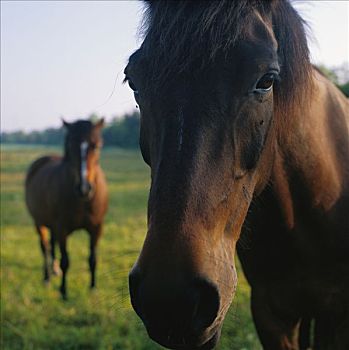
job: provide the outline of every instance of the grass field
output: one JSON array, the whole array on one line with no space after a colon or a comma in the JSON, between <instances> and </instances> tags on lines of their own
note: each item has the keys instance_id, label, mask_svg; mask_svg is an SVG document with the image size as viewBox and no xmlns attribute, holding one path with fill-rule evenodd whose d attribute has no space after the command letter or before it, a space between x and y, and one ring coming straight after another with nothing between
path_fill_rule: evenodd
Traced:
<instances>
[{"instance_id":1,"label":"grass field","mask_svg":"<svg viewBox=\"0 0 349 350\"><path fill-rule=\"evenodd\" d=\"M37 237L24 204L23 191L24 174L31 161L46 153L59 153L60 149L39 147L2 146L1 153L1 349L95 349L150 350L163 349L148 338L143 326L130 306L128 293L127 276L129 270L136 258L142 244L146 230L146 206L149 183L149 172L138 152L113 149L104 149L102 153L102 166L106 172L110 197L110 207L106 218L104 234L100 242L97 272L97 290L89 292L89 273L87 261L88 251L88 235L82 231L75 232L68 240L68 251L71 263L68 275L68 285L69 301L62 302L58 293L59 277L54 277L48 287L42 283L42 258ZM225 322L221 341L217 349L226 350L256 350L260 348L252 322L249 309L249 289L240 271L238 291Z\"/></svg>"}]
</instances>

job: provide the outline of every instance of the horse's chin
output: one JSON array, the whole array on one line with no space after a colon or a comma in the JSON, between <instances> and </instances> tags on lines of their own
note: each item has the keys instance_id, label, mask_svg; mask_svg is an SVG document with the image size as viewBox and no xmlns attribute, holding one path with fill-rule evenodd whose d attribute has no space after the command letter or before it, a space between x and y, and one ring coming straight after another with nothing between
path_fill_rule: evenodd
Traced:
<instances>
[{"instance_id":1,"label":"horse's chin","mask_svg":"<svg viewBox=\"0 0 349 350\"><path fill-rule=\"evenodd\" d=\"M196 348L199 350L210 350L214 348L217 344L220 338L221 333L221 329L218 329L209 340L204 343L198 347Z\"/></svg>"},{"instance_id":2,"label":"horse's chin","mask_svg":"<svg viewBox=\"0 0 349 350\"><path fill-rule=\"evenodd\" d=\"M221 327L219 327L205 335L197 336L196 339L191 339L187 342L184 341L180 343L174 343L166 339L160 339L152 333L148 332L150 338L159 344L169 349L178 350L210 350L214 348L217 344L220 338L221 332Z\"/></svg>"}]
</instances>

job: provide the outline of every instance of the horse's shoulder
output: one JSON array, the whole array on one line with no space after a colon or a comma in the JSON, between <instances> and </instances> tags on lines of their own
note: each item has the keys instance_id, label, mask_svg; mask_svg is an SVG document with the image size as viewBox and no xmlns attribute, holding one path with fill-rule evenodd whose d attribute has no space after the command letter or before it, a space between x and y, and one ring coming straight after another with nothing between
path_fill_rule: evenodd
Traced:
<instances>
[{"instance_id":1,"label":"horse's shoulder","mask_svg":"<svg viewBox=\"0 0 349 350\"><path fill-rule=\"evenodd\" d=\"M41 169L46 165L51 163L54 164L60 162L62 159L62 157L54 155L48 155L39 158L34 161L30 166L27 172L26 180L26 184L28 183L37 172L37 171Z\"/></svg>"}]
</instances>

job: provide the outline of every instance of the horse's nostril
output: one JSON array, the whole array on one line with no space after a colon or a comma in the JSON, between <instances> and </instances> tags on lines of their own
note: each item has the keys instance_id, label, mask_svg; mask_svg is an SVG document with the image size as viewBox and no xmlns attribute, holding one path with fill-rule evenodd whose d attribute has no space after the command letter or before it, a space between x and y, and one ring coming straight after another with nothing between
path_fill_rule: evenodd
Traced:
<instances>
[{"instance_id":1,"label":"horse's nostril","mask_svg":"<svg viewBox=\"0 0 349 350\"><path fill-rule=\"evenodd\" d=\"M193 316L192 323L193 328L198 331L206 328L210 326L214 321L217 316L220 306L220 299L218 290L216 286L212 283L203 279L196 282L196 288L198 292L198 298L197 302Z\"/></svg>"}]
</instances>

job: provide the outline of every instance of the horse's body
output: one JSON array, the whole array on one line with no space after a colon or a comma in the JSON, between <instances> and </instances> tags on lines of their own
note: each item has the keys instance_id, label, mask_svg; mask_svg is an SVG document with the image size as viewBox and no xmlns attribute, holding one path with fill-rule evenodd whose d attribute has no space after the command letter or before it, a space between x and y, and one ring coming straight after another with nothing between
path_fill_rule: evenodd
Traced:
<instances>
[{"instance_id":1,"label":"horse's body","mask_svg":"<svg viewBox=\"0 0 349 350\"><path fill-rule=\"evenodd\" d=\"M95 287L96 246L101 234L103 221L107 208L107 189L104 174L98 163L98 149L101 142L99 130L102 125L93 126L90 122L80 121L73 124L65 123L68 130L65 153L64 157L52 156L41 157L32 164L28 171L26 179L26 203L40 237L40 242L44 258L44 278L47 282L50 276L49 255L51 251L52 263L55 263L55 242L59 243L61 254L61 261L60 266L63 274L61 289L62 296L66 298L66 285L65 278L69 263L68 255L66 249L66 241L69 234L78 229L86 229L90 235L90 253L89 262L91 274L91 287ZM84 141L87 145L85 155L80 152L80 146ZM86 168L82 170L83 158L85 158ZM51 231L51 239L49 240L47 229Z\"/></svg>"},{"instance_id":2,"label":"horse's body","mask_svg":"<svg viewBox=\"0 0 349 350\"><path fill-rule=\"evenodd\" d=\"M289 350L306 349L312 344L316 350L349 350L349 103L342 93L310 64L303 21L287 1L221 1L149 1L146 36L140 49L131 56L125 73L141 111L140 144L144 160L150 165L152 181L148 206L148 231L141 254L130 275L130 290L133 307L142 319L151 337L165 346L175 349L212 349L218 341L221 327L237 285L234 258L236 248L252 290L251 301L253 317L261 342L266 350Z\"/></svg>"}]
</instances>

